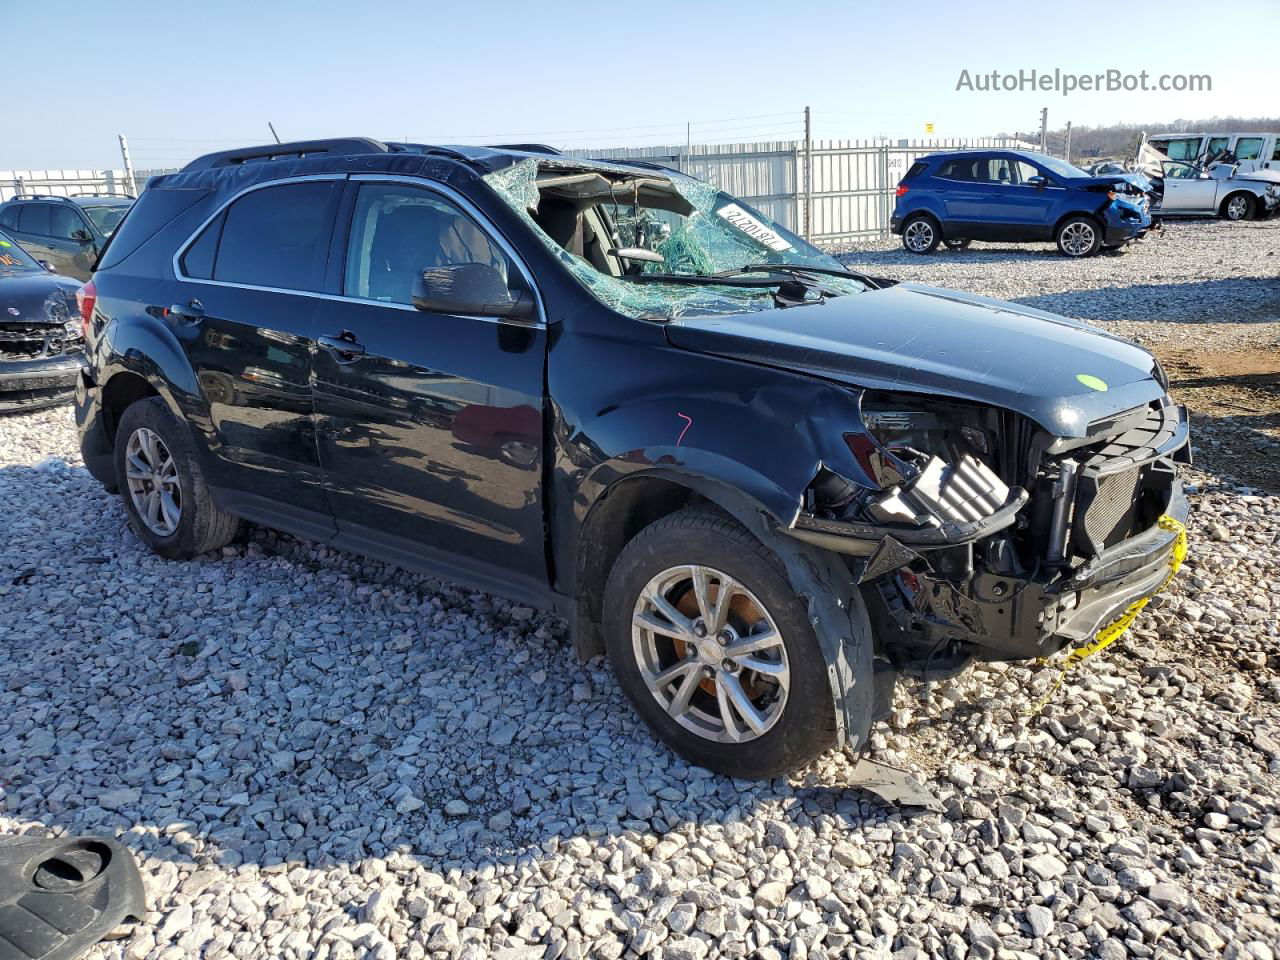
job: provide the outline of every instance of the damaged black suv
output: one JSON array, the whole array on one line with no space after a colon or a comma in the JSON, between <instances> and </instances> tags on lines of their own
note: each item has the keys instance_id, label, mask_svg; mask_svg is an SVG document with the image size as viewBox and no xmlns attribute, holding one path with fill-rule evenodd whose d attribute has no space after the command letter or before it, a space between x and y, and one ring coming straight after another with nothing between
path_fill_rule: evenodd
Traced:
<instances>
[{"instance_id":1,"label":"damaged black suv","mask_svg":"<svg viewBox=\"0 0 1280 960\"><path fill-rule=\"evenodd\" d=\"M108 489L119 491L133 531L160 555L181 560L228 543L247 520L492 591L566 616L581 657L607 653L622 689L659 737L693 762L745 778L781 774L835 745L860 750L898 675L950 676L976 660L1023 660L1087 645L1167 580L1187 510L1175 469L1189 454L1186 411L1169 400L1164 372L1144 349L1062 317L976 296L858 275L752 208L707 184L654 164L574 160L543 147L439 147L349 139L288 144L209 155L151 182L110 242L82 299L91 366L77 384L77 414L86 464Z\"/></svg>"}]
</instances>

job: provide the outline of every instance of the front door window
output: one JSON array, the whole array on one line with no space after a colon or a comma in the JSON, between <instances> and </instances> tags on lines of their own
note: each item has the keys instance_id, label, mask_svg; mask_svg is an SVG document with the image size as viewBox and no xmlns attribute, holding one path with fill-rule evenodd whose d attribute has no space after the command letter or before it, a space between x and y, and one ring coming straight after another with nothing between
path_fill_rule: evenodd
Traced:
<instances>
[{"instance_id":1,"label":"front door window","mask_svg":"<svg viewBox=\"0 0 1280 960\"><path fill-rule=\"evenodd\" d=\"M427 268L476 263L491 266L507 279L509 275L508 260L499 247L463 212L446 199L430 191L396 184L362 184L354 210L345 270L344 292L346 296L397 304L411 304L415 280Z\"/></svg>"}]
</instances>

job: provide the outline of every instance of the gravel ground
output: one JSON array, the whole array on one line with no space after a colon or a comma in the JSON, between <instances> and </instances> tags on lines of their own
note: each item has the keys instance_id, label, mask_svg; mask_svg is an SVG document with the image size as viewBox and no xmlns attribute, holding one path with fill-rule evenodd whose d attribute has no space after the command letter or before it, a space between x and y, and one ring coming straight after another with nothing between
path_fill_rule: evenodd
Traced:
<instances>
[{"instance_id":1,"label":"gravel ground","mask_svg":"<svg viewBox=\"0 0 1280 960\"><path fill-rule=\"evenodd\" d=\"M943 798L945 815L908 815L848 786L849 761L830 755L790 780L742 783L687 766L655 742L623 702L604 663L577 664L557 620L482 594L255 529L244 542L190 564L168 563L142 550L126 528L121 508L81 468L68 409L0 419L0 494L6 505L0 541L0 832L114 832L139 855L153 910L131 936L95 947L94 958L619 957L950 957L1275 957L1280 947L1280 665L1280 495L1226 477L1206 441L1225 427L1203 417L1193 492L1192 551L1182 573L1119 644L1073 671L1040 716L1023 713L1055 680L1057 667L984 667L931 690L904 689L872 756L911 769ZM1186 225L1125 254L1074 264L1035 250L980 249L925 258L861 249L853 259L880 272L1006 296L1139 332L1270 348L1280 319L1275 275L1280 223Z\"/></svg>"}]
</instances>

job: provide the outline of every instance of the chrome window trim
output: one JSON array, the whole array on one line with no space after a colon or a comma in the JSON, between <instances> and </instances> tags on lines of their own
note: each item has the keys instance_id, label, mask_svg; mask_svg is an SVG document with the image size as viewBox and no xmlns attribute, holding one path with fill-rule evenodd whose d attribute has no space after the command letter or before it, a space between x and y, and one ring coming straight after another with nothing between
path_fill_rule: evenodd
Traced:
<instances>
[{"instance_id":1,"label":"chrome window trim","mask_svg":"<svg viewBox=\"0 0 1280 960\"><path fill-rule=\"evenodd\" d=\"M216 208L190 235L179 247L171 259L176 281L297 296L311 297L331 301L410 311L421 313L414 305L386 302L320 292L188 277L183 271L180 260L208 226L230 206L244 196L259 189L309 181L336 181L401 183L440 194L460 208L477 223L489 238L495 241L516 266L534 296L539 319L530 321L488 316L456 315L462 318L526 328L546 328L546 313L540 291L527 267L506 238L470 200L451 187L416 177L391 174L338 174L334 173L288 177L253 184L235 193Z\"/></svg>"}]
</instances>

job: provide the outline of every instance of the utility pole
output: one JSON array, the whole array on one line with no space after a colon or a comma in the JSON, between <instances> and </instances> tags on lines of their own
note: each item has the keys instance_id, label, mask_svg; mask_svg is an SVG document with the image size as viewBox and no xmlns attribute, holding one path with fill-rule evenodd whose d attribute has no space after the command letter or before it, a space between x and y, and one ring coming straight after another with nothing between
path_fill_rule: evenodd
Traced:
<instances>
[{"instance_id":1,"label":"utility pole","mask_svg":"<svg viewBox=\"0 0 1280 960\"><path fill-rule=\"evenodd\" d=\"M1065 147L1065 151L1064 158L1069 164L1071 160L1071 121L1066 122Z\"/></svg>"},{"instance_id":2,"label":"utility pole","mask_svg":"<svg viewBox=\"0 0 1280 960\"><path fill-rule=\"evenodd\" d=\"M1047 154L1047 120L1048 110L1047 106L1041 109L1040 130L1040 151Z\"/></svg>"},{"instance_id":3,"label":"utility pole","mask_svg":"<svg viewBox=\"0 0 1280 960\"><path fill-rule=\"evenodd\" d=\"M810 236L812 231L812 176L813 172L812 155L812 140L811 109L807 105L804 109L805 148L805 167L804 174L805 184L803 217L804 229L802 234L807 240Z\"/></svg>"},{"instance_id":4,"label":"utility pole","mask_svg":"<svg viewBox=\"0 0 1280 960\"><path fill-rule=\"evenodd\" d=\"M136 197L138 193L126 137L122 133L118 136L124 167L125 173L130 195Z\"/></svg>"}]
</instances>

